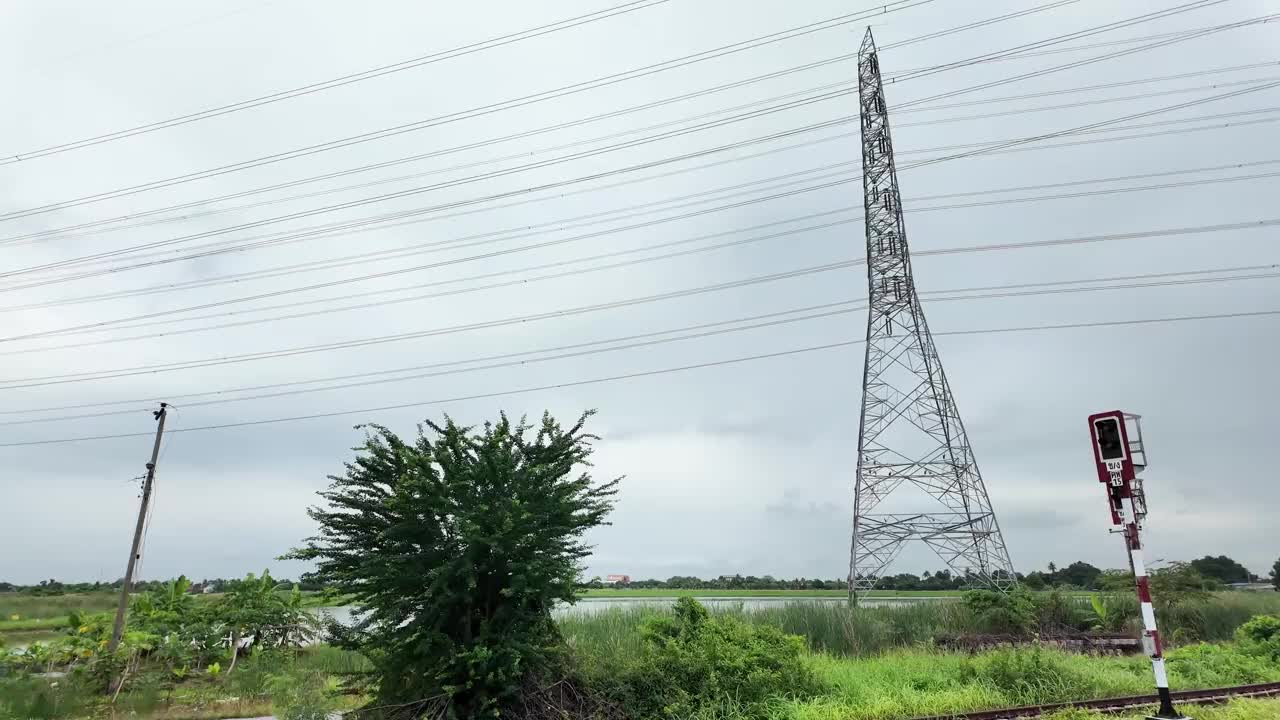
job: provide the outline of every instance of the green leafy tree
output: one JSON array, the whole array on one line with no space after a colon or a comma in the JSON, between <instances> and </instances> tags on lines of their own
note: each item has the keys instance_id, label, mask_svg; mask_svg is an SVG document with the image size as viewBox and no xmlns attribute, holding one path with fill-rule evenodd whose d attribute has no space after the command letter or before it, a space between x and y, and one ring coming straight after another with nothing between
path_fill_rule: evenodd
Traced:
<instances>
[{"instance_id":1,"label":"green leafy tree","mask_svg":"<svg viewBox=\"0 0 1280 720\"><path fill-rule=\"evenodd\" d=\"M1023 578L1022 584L1032 591L1038 591L1044 589L1047 583L1044 574L1039 571L1033 571Z\"/></svg>"},{"instance_id":2,"label":"green leafy tree","mask_svg":"<svg viewBox=\"0 0 1280 720\"><path fill-rule=\"evenodd\" d=\"M1096 581L1098 589L1111 592L1133 591L1135 587L1135 579L1132 573L1127 570L1111 569L1102 571Z\"/></svg>"},{"instance_id":3,"label":"green leafy tree","mask_svg":"<svg viewBox=\"0 0 1280 720\"><path fill-rule=\"evenodd\" d=\"M1211 591L1217 586L1216 582L1203 576L1188 563L1182 562L1172 562L1166 567L1150 571L1150 588L1157 611L1163 613L1180 606L1193 602L1202 602L1211 598Z\"/></svg>"},{"instance_id":4,"label":"green leafy tree","mask_svg":"<svg viewBox=\"0 0 1280 720\"><path fill-rule=\"evenodd\" d=\"M1097 587L1097 582L1102 570L1086 562L1076 561L1067 566L1056 571L1053 575L1053 585L1068 586L1086 589L1092 589Z\"/></svg>"},{"instance_id":5,"label":"green leafy tree","mask_svg":"<svg viewBox=\"0 0 1280 720\"><path fill-rule=\"evenodd\" d=\"M1225 555L1215 556L1206 556L1189 562L1190 567L1205 577L1223 584L1243 582L1248 582L1250 578L1250 572L1243 565Z\"/></svg>"},{"instance_id":6,"label":"green leafy tree","mask_svg":"<svg viewBox=\"0 0 1280 720\"><path fill-rule=\"evenodd\" d=\"M357 457L321 496L329 505L308 510L321 530L288 557L317 562L316 580L348 594L364 609L351 631L335 633L338 644L363 651L375 665L380 704L411 703L426 698L441 698L445 714L458 718L495 717L520 698L522 685L534 675L553 670L562 643L550 612L556 603L573 601L582 558L589 554L583 533L603 523L612 506L618 480L598 485L581 469L589 464L593 436L583 431L589 412L566 431L547 413L536 430L524 421L513 425L505 415L477 432L446 419L444 426L428 421L415 442L407 443L385 428L374 425Z\"/></svg>"},{"instance_id":7,"label":"green leafy tree","mask_svg":"<svg viewBox=\"0 0 1280 720\"><path fill-rule=\"evenodd\" d=\"M248 648L263 647L296 647L306 644L318 634L318 627L313 615L303 609L301 591L295 586L284 592L268 571L264 570L260 577L250 573L214 606L214 617L224 625L233 638L233 644L238 645L240 639L248 640Z\"/></svg>"},{"instance_id":8,"label":"green leafy tree","mask_svg":"<svg viewBox=\"0 0 1280 720\"><path fill-rule=\"evenodd\" d=\"M1280 559L1277 559L1273 566L1271 575L1272 585L1280 592Z\"/></svg>"}]
</instances>

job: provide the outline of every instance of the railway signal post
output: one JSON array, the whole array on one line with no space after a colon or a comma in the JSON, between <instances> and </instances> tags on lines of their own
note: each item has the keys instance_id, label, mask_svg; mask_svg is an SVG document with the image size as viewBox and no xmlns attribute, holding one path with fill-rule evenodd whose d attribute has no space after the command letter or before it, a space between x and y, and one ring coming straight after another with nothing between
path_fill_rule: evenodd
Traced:
<instances>
[{"instance_id":1,"label":"railway signal post","mask_svg":"<svg viewBox=\"0 0 1280 720\"><path fill-rule=\"evenodd\" d=\"M1142 638L1144 650L1151 659L1160 706L1153 719L1166 720L1188 720L1172 704L1162 650L1162 645L1156 622L1141 540L1141 526L1147 512L1145 494L1138 474L1146 467L1147 461L1141 433L1140 416L1116 411L1093 414L1088 418L1098 479L1106 487L1112 523L1124 537L1140 603L1144 629Z\"/></svg>"}]
</instances>

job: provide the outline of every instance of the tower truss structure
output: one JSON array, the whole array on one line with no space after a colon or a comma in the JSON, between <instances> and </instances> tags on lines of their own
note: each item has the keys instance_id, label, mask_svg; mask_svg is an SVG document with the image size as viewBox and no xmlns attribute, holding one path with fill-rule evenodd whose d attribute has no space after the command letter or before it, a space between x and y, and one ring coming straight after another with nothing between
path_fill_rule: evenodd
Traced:
<instances>
[{"instance_id":1,"label":"tower truss structure","mask_svg":"<svg viewBox=\"0 0 1280 720\"><path fill-rule=\"evenodd\" d=\"M889 119L876 47L869 29L859 50L858 69L869 303L849 578L850 597L872 589L907 543L920 540L935 552L951 570L973 584L1006 589L1016 581L1011 561L923 312L914 284L895 165ZM912 492L922 511L892 507L893 512L878 512L897 491L896 500L905 500L911 486L924 492Z\"/></svg>"}]
</instances>

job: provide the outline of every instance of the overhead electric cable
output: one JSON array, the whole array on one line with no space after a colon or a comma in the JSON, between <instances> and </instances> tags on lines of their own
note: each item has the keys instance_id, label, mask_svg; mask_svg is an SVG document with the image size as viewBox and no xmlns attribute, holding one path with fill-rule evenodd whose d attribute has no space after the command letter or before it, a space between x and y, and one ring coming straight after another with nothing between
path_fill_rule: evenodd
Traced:
<instances>
[{"instance_id":1,"label":"overhead electric cable","mask_svg":"<svg viewBox=\"0 0 1280 720\"><path fill-rule=\"evenodd\" d=\"M588 150L471 176L364 198L221 228L141 244L123 249L115 249L8 271L0 272L0 278L9 277L77 264L85 261L116 256L140 249L151 249L312 216L479 182L486 180L639 146L718 127L849 95L853 90L840 90L820 95L693 126L595 149ZM719 148L632 166L632 169L642 169L720 151L726 146ZM586 177L587 180L617 174L617 170L597 173ZM811 126L804 130L776 133L773 137L784 137L810 130ZM534 189L538 190L554 187L559 183L549 183ZM514 193L530 192L525 188Z\"/></svg>"},{"instance_id":2,"label":"overhead electric cable","mask_svg":"<svg viewBox=\"0 0 1280 720\"><path fill-rule=\"evenodd\" d=\"M188 281L0 307L0 313L64 306L208 287L228 283L295 275L301 271L338 268L432 252L435 248L452 242L438 243L354 254L339 258L312 261ZM923 201L1073 187L1276 165L1280 158L1126 175L908 197L902 200L910 213L970 206L966 205L931 206L912 206ZM520 227L521 236L528 237L530 229L551 228L540 232L554 232L634 217L635 213L615 218L618 213L647 209L698 196L715 194L802 175L806 175L858 164L860 161L847 161L696 193L675 196L656 201ZM703 237L662 243L546 264L412 286L417 289L430 286L518 273L657 249L707 238ZM1098 194L1118 193L1272 177L1271 173L1196 180L1165 185L1149 185L1101 190ZM860 209L855 206L846 206L830 211L800 216L773 223L730 231L736 233ZM338 300L409 289L403 287L295 303L289 306ZM982 205L1076 197L1075 193L991 201ZM458 240L497 235L508 235L518 228L469 236Z\"/></svg>"},{"instance_id":3,"label":"overhead electric cable","mask_svg":"<svg viewBox=\"0 0 1280 720\"><path fill-rule=\"evenodd\" d=\"M1 243L37 237L62 234L68 231L95 227L245 196L423 159L559 130L698 97L844 61L856 60L857 52L852 52L821 60L643 104L494 138L421 154L414 155L219 196L116 217L89 221L68 227L47 229L1 239ZM931 39L1073 3L1079 0L1059 0L1036 7L915 37L885 46L882 50ZM402 178L388 179L293 197L297 198L329 193L431 174L422 173ZM171 219L178 220L232 210L226 209ZM844 83L833 83L810 90L830 89ZM152 223L137 223L126 227L146 226ZM771 98L777 100L795 95L791 94ZM267 202L282 202L287 198ZM706 114L684 119L691 120ZM497 160L512 159L508 156Z\"/></svg>"},{"instance_id":4,"label":"overhead electric cable","mask_svg":"<svg viewBox=\"0 0 1280 720\"><path fill-rule=\"evenodd\" d=\"M0 159L0 165L9 164L83 148L227 114L351 84L357 82L510 44L666 3L669 0L635 0L616 6L516 32L402 61L335 78L171 118L103 134L18 153Z\"/></svg>"},{"instance_id":5,"label":"overhead electric cable","mask_svg":"<svg viewBox=\"0 0 1280 720\"><path fill-rule=\"evenodd\" d=\"M316 144L205 170L8 213L0 214L0 220L10 220L125 196L292 159L339 148L520 107L682 67L707 60L853 23L872 15L894 12L930 3L937 0L896 0L876 10L857 12L727 45L693 54L512 99L323 143Z\"/></svg>"},{"instance_id":6,"label":"overhead electric cable","mask_svg":"<svg viewBox=\"0 0 1280 720\"><path fill-rule=\"evenodd\" d=\"M0 239L0 245L27 240L44 241L50 239L61 240L178 222L186 222L199 218L241 211L429 176L584 145L703 118L716 114L762 105L810 93L850 86L851 82L831 83L746 104L608 135L462 165L331 188L174 216L147 220L143 218L182 208L210 203L215 200L198 201L127 215L87 222L72 226L46 229ZM1226 83L1221 83L1116 97L1095 99L1066 104L1040 106L976 115L958 116L897 124L898 128L975 120L1127 101L1280 80L1277 76ZM95 231L91 228L129 220L137 221ZM517 204L535 201L526 199Z\"/></svg>"},{"instance_id":7,"label":"overhead electric cable","mask_svg":"<svg viewBox=\"0 0 1280 720\"><path fill-rule=\"evenodd\" d=\"M530 316L522 316L496 321L453 326L444 330L421 331L285 349L121 369L16 379L0 381L0 390L32 386L12 384L32 381L35 385L58 384L90 379L146 374L168 370L177 370L353 347L360 347L423 337L436 334L447 334L567 315L574 315L770 282L865 264L865 259L854 259L807 268L638 298L566 309ZM1247 222L1063 238L1023 243L1004 243L918 251L911 253L916 257L1061 246L1111 241L1255 229L1280 225L1280 218ZM0 355L26 354L54 350L76 349L115 341L114 339L7 351Z\"/></svg>"},{"instance_id":8,"label":"overhead electric cable","mask_svg":"<svg viewBox=\"0 0 1280 720\"><path fill-rule=\"evenodd\" d=\"M1057 54L1062 54L1119 45L1131 45L1135 43L1166 38L1183 37L1208 29L1233 29L1250 25L1266 24L1275 20L1277 16L1258 16L1243 25L1231 23L1172 32L1136 36L1110 41L1078 45L1062 48L1032 51L1023 51L1016 54L991 58L982 62L993 62L1024 59ZM894 84L898 75L914 75L941 67L941 64L897 70L884 76L885 83Z\"/></svg>"},{"instance_id":9,"label":"overhead electric cable","mask_svg":"<svg viewBox=\"0 0 1280 720\"><path fill-rule=\"evenodd\" d=\"M862 344L864 340L850 340L685 365L552 384L364 408L333 411L181 428L174 432L199 432L378 412L469 400L496 397L661 375L690 370L724 366ZM935 336L991 334L1108 327L1130 327L1138 325L1163 324L1211 320L1273 317L1280 316L1280 309L1240 312L1057 324L1049 324L936 332ZM152 436L150 432L108 434L0 443L1 448L142 437Z\"/></svg>"},{"instance_id":10,"label":"overhead electric cable","mask_svg":"<svg viewBox=\"0 0 1280 720\"><path fill-rule=\"evenodd\" d=\"M866 309L861 300L848 300L707 323L525 351L513 352L383 370L185 394L170 393L162 395L170 400L181 400L186 408L264 399L419 379L457 373L506 367L673 342L833 316ZM1276 270L1280 264L1247 266L1025 283L942 289L925 293L925 299L932 301L987 299L1061 292L1085 292L1219 282L1277 277L1280 273L1271 272L1207 278L1202 276L1232 272ZM149 409L150 398L136 399L33 409L0 411L0 415L24 415L22 419L0 422L0 426L84 419L129 414ZM216 397L233 393L280 389L345 380L355 382L263 394L189 402L201 397ZM134 404L127 409L49 417L30 417L35 413ZM1079 287L1087 284L1160 279L1156 282ZM655 340L656 336L707 330L714 330ZM999 290L1026 290L1031 288L1046 288L1024 292L991 292ZM594 350L582 350L615 343L628 343ZM423 370L433 370L427 374L401 375ZM496 360L505 361L497 364L475 365ZM472 367L440 371L463 365ZM573 350L568 354L546 355ZM963 294L984 292L980 295Z\"/></svg>"},{"instance_id":11,"label":"overhead electric cable","mask_svg":"<svg viewBox=\"0 0 1280 720\"><path fill-rule=\"evenodd\" d=\"M905 170L972 156L1015 146L1063 136L1086 133L1110 125L1203 104L1271 89L1280 86L1280 81L1277 81L1172 105L1117 117L1061 130L1010 141L962 153L925 160L905 165L900 169ZM1243 111L1243 113L1233 113L1230 115L1250 114L1258 111Z\"/></svg>"},{"instance_id":12,"label":"overhead electric cable","mask_svg":"<svg viewBox=\"0 0 1280 720\"><path fill-rule=\"evenodd\" d=\"M370 217L297 231L290 231L282 235L270 235L238 245L223 246L222 242L210 246L211 250L99 270L92 270L20 284L10 284L0 288L0 292L20 290L93 277L228 252L237 252L257 247L312 237L332 236L343 231L375 223L443 210L585 181L611 175L673 163L734 148L852 122L854 118L848 117L741 142L584 177L575 178L534 188L524 188L495 195ZM992 154L1064 147L1099 142L1108 142L1218 129L1271 122L1275 120L1260 120L1108 138L1023 147L1018 146L1043 140L1047 135L898 151L900 155L978 147L981 151L931 159L929 163L981 154ZM1270 112L1275 109L1261 109L1117 127L1060 131L1051 135L1104 133L1190 122L1206 119ZM10 271L8 275L36 272L35 267ZM112 251L112 255L130 252L139 249L135 247ZM82 262L85 258L74 258L53 265ZM1178 105L1149 112L1153 113L1183 107ZM1225 96L1200 99L1193 102L1208 102ZM1249 91L1269 89L1272 84L1249 89ZM1113 119L1098 124L1106 125L1121 119Z\"/></svg>"},{"instance_id":13,"label":"overhead electric cable","mask_svg":"<svg viewBox=\"0 0 1280 720\"><path fill-rule=\"evenodd\" d=\"M49 330L38 330L0 338L0 343L43 338L137 329L306 306L454 283L460 280L452 279L406 287L386 288L334 297L327 297L186 317L170 317L198 310L214 308L353 283L403 272L411 272L478 259L467 257L407 269L333 280L311 285L270 291L237 298L226 298L188 307L169 308L140 315ZM143 335L112 338L100 342L112 343L207 331L366 309L559 278L659 261L743 245L862 220L857 217L751 238L582 269L421 295L328 308L313 311ZM1087 197L1280 177L1280 171L1260 174L1078 192L909 208L910 213ZM837 213L857 211L856 205L778 222L569 260L549 264L555 266L649 251ZM823 183L814 188L827 188L843 183L856 182L859 178L846 171L808 178L804 182L847 175L843 180ZM481 278L513 274L548 267L544 265L489 273ZM580 241L584 235L553 241L549 245ZM588 238L616 232L607 230L584 236ZM529 248L519 247L506 252L520 252ZM970 195L983 193L972 192L947 195ZM486 253L478 258L492 257L494 253ZM652 226L651 221L638 227ZM532 247L546 247L547 242Z\"/></svg>"},{"instance_id":14,"label":"overhead electric cable","mask_svg":"<svg viewBox=\"0 0 1280 720\"><path fill-rule=\"evenodd\" d=\"M1249 20L1208 28L1184 35L1143 45L1054 66L957 89L918 98L895 104L895 111L926 103L1016 82L1057 72L1174 44L1259 22L1259 18L1254 18ZM1280 13L1263 17L1271 18L1280 17Z\"/></svg>"}]
</instances>

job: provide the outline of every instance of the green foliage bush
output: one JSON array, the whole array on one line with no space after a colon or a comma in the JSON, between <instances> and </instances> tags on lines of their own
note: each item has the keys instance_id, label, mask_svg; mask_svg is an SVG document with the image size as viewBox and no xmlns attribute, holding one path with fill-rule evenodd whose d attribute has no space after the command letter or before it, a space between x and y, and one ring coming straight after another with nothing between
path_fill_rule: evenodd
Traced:
<instances>
[{"instance_id":1,"label":"green foliage bush","mask_svg":"<svg viewBox=\"0 0 1280 720\"><path fill-rule=\"evenodd\" d=\"M1078 600L1066 596L1056 591L1033 595L1027 594L1031 597L1034 610L1034 622L1036 631L1043 635L1074 632L1090 625L1089 619Z\"/></svg>"},{"instance_id":2,"label":"green foliage bush","mask_svg":"<svg viewBox=\"0 0 1280 720\"><path fill-rule=\"evenodd\" d=\"M582 558L589 553L582 534L601 523L611 508L617 480L597 486L585 472L574 475L576 469L588 465L593 437L582 430L589 413L566 431L547 414L530 440L531 425L511 423L505 416L476 432L447 418L443 427L428 421L415 442L407 443L385 428L374 426L359 454L321 495L330 507L309 509L321 532L289 557L317 562L316 580L349 595L363 610L352 628L334 634L335 644L360 652L372 662L378 690L375 705L394 705L439 698L448 717L495 717L517 702L532 676L559 673L563 642L550 614L556 603L573 601Z\"/></svg>"},{"instance_id":3,"label":"green foliage bush","mask_svg":"<svg viewBox=\"0 0 1280 720\"><path fill-rule=\"evenodd\" d=\"M710 616L705 607L691 598L680 598L671 616L652 616L641 625L643 651L639 662L626 677L626 696L622 704L637 718L688 717L704 713L718 714L717 709L746 718L765 717L770 703L788 697L809 697L821 691L821 685L804 659L804 640L769 626L749 624L729 615Z\"/></svg>"},{"instance_id":4,"label":"green foliage bush","mask_svg":"<svg viewBox=\"0 0 1280 720\"><path fill-rule=\"evenodd\" d=\"M986 632L1019 635L1029 634L1036 626L1036 604L1029 591L1019 586L1007 593L988 590L972 590L964 594L964 603L973 614L981 629Z\"/></svg>"},{"instance_id":5,"label":"green foliage bush","mask_svg":"<svg viewBox=\"0 0 1280 720\"><path fill-rule=\"evenodd\" d=\"M1260 615L1254 617L1236 630L1236 639L1244 650L1253 654L1266 656L1275 661L1280 662L1280 618L1268 615Z\"/></svg>"}]
</instances>

